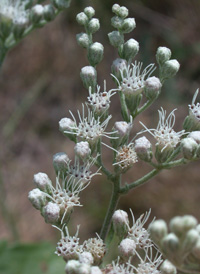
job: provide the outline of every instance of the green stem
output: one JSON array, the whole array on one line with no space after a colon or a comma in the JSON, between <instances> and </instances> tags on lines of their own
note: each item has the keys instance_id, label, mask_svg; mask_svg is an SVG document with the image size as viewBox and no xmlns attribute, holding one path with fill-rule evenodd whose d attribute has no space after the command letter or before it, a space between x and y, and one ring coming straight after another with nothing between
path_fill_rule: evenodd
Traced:
<instances>
[{"instance_id":1,"label":"green stem","mask_svg":"<svg viewBox=\"0 0 200 274\"><path fill-rule=\"evenodd\" d=\"M123 187L121 187L120 192L120 193L124 194L131 190L132 189L144 184L145 183L153 177L157 175L161 170L162 169L154 169L147 174L141 178L129 184L127 184Z\"/></svg>"},{"instance_id":2,"label":"green stem","mask_svg":"<svg viewBox=\"0 0 200 274\"><path fill-rule=\"evenodd\" d=\"M146 102L145 102L143 106L138 109L134 114L132 114L133 119L148 108L149 107L150 107L157 98L159 96L154 97L156 98L150 99Z\"/></svg>"},{"instance_id":3,"label":"green stem","mask_svg":"<svg viewBox=\"0 0 200 274\"><path fill-rule=\"evenodd\" d=\"M104 165L102 161L102 149L101 144L101 140L100 138L97 144L97 150L98 154L99 154L97 159L96 164L98 167L101 167L101 171L109 178L107 179L111 179L113 176L113 175Z\"/></svg>"},{"instance_id":4,"label":"green stem","mask_svg":"<svg viewBox=\"0 0 200 274\"><path fill-rule=\"evenodd\" d=\"M173 161L164 163L157 165L157 168L162 169L169 169L174 167L179 166L183 164L186 164L190 161L186 160L188 159L183 158Z\"/></svg>"},{"instance_id":5,"label":"green stem","mask_svg":"<svg viewBox=\"0 0 200 274\"><path fill-rule=\"evenodd\" d=\"M109 206L107 210L106 216L104 220L102 228L100 234L101 239L104 240L105 240L106 237L110 227L112 217L116 208L120 197L120 193L119 192L121 180L121 176L117 176L113 181L113 185L112 194L110 201Z\"/></svg>"},{"instance_id":6,"label":"green stem","mask_svg":"<svg viewBox=\"0 0 200 274\"><path fill-rule=\"evenodd\" d=\"M130 122L130 117L129 115L127 106L125 101L125 97L122 91L119 91L120 100L121 106L121 111L123 119L127 122Z\"/></svg>"}]
</instances>

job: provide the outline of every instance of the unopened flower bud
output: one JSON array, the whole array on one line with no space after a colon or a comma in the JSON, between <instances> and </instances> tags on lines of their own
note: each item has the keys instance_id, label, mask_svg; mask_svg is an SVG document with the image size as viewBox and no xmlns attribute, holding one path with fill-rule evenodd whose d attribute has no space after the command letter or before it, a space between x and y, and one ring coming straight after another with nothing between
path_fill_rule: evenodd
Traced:
<instances>
[{"instance_id":1,"label":"unopened flower bud","mask_svg":"<svg viewBox=\"0 0 200 274\"><path fill-rule=\"evenodd\" d=\"M144 161L148 161L147 162L151 161L153 155L152 152L152 146L148 139L144 136L143 137L139 137L141 138L136 139L135 144L135 151L140 159Z\"/></svg>"},{"instance_id":2,"label":"unopened flower bud","mask_svg":"<svg viewBox=\"0 0 200 274\"><path fill-rule=\"evenodd\" d=\"M82 68L81 71L80 75L84 85L86 89L90 89L88 88L91 87L93 91L93 88L94 90L97 84L97 73L95 68L91 66L86 66Z\"/></svg>"},{"instance_id":3,"label":"unopened flower bud","mask_svg":"<svg viewBox=\"0 0 200 274\"><path fill-rule=\"evenodd\" d=\"M192 133L191 131L187 137L191 138L198 144L200 144L200 131L192 131Z\"/></svg>"},{"instance_id":4,"label":"unopened flower bud","mask_svg":"<svg viewBox=\"0 0 200 274\"><path fill-rule=\"evenodd\" d=\"M124 121L118 121L120 122L115 122L114 129L115 130L116 130L118 135L121 137L127 136L130 132L131 128L131 124L128 123Z\"/></svg>"},{"instance_id":5,"label":"unopened flower bud","mask_svg":"<svg viewBox=\"0 0 200 274\"><path fill-rule=\"evenodd\" d=\"M94 261L94 259L91 253L86 251L85 251L80 254L79 255L79 261L80 263L84 263L87 264L92 265Z\"/></svg>"},{"instance_id":6,"label":"unopened flower bud","mask_svg":"<svg viewBox=\"0 0 200 274\"><path fill-rule=\"evenodd\" d=\"M122 18L126 18L128 16L129 12L127 8L123 6L122 6L117 10L116 8L117 12L117 15L121 17Z\"/></svg>"},{"instance_id":7,"label":"unopened flower bud","mask_svg":"<svg viewBox=\"0 0 200 274\"><path fill-rule=\"evenodd\" d=\"M111 18L111 24L114 28L119 29L121 29L122 25L124 21L124 20L118 16L115 16Z\"/></svg>"},{"instance_id":8,"label":"unopened flower bud","mask_svg":"<svg viewBox=\"0 0 200 274\"><path fill-rule=\"evenodd\" d=\"M0 31L1 37L5 39L11 34L13 25L12 20L9 16L1 15L0 26Z\"/></svg>"},{"instance_id":9,"label":"unopened flower bud","mask_svg":"<svg viewBox=\"0 0 200 274\"><path fill-rule=\"evenodd\" d=\"M24 23L23 21L17 24L13 25L13 34L15 38L15 39L19 40L17 39L21 39L23 34L25 30L27 25L27 21L25 19Z\"/></svg>"},{"instance_id":10,"label":"unopened flower bud","mask_svg":"<svg viewBox=\"0 0 200 274\"><path fill-rule=\"evenodd\" d=\"M119 238L121 238L126 234L128 230L128 226L129 222L128 215L125 211L121 210L116 210L113 215L112 217L113 227L116 234Z\"/></svg>"},{"instance_id":11,"label":"unopened flower bud","mask_svg":"<svg viewBox=\"0 0 200 274\"><path fill-rule=\"evenodd\" d=\"M200 259L200 237L199 237L192 251L192 252L197 259Z\"/></svg>"},{"instance_id":12,"label":"unopened flower bud","mask_svg":"<svg viewBox=\"0 0 200 274\"><path fill-rule=\"evenodd\" d=\"M120 7L120 5L116 4L115 3L112 7L112 12L116 14L117 15L118 15Z\"/></svg>"},{"instance_id":13,"label":"unopened flower bud","mask_svg":"<svg viewBox=\"0 0 200 274\"><path fill-rule=\"evenodd\" d=\"M131 38L132 39L130 39L124 44L123 51L123 58L127 60L128 61L132 60L137 54L139 50L139 44L136 40Z\"/></svg>"},{"instance_id":14,"label":"unopened flower bud","mask_svg":"<svg viewBox=\"0 0 200 274\"><path fill-rule=\"evenodd\" d=\"M136 27L136 23L134 18L128 18L126 19L125 19L122 25L121 30L123 33L129 33Z\"/></svg>"},{"instance_id":15,"label":"unopened flower bud","mask_svg":"<svg viewBox=\"0 0 200 274\"><path fill-rule=\"evenodd\" d=\"M92 265L90 274L103 274L101 270L98 266L93 266Z\"/></svg>"},{"instance_id":16,"label":"unopened flower bud","mask_svg":"<svg viewBox=\"0 0 200 274\"><path fill-rule=\"evenodd\" d=\"M85 141L80 141L82 142L79 142L76 144L74 149L77 156L84 160L84 159L88 158L89 155L90 157L91 151L91 150L89 146L89 143Z\"/></svg>"},{"instance_id":17,"label":"unopened flower bud","mask_svg":"<svg viewBox=\"0 0 200 274\"><path fill-rule=\"evenodd\" d=\"M135 255L136 245L135 241L131 239L127 238L123 240L122 240L119 246L118 245L118 249L120 257L124 260L128 260L131 256Z\"/></svg>"},{"instance_id":18,"label":"unopened flower bud","mask_svg":"<svg viewBox=\"0 0 200 274\"><path fill-rule=\"evenodd\" d=\"M76 35L76 38L79 45L84 48L88 48L90 44L90 40L88 34L84 33L80 33Z\"/></svg>"},{"instance_id":19,"label":"unopened flower bud","mask_svg":"<svg viewBox=\"0 0 200 274\"><path fill-rule=\"evenodd\" d=\"M100 27L100 24L98 19L97 18L93 18L89 21L88 26L88 30L90 33L94 33L98 31Z\"/></svg>"},{"instance_id":20,"label":"unopened flower bud","mask_svg":"<svg viewBox=\"0 0 200 274\"><path fill-rule=\"evenodd\" d=\"M162 243L162 249L167 255L168 256L172 256L178 252L180 247L180 245L179 238L173 233L171 233L169 234L163 238L161 245Z\"/></svg>"},{"instance_id":21,"label":"unopened flower bud","mask_svg":"<svg viewBox=\"0 0 200 274\"><path fill-rule=\"evenodd\" d=\"M91 266L88 264L84 264L82 263L79 268L77 272L77 274L91 274Z\"/></svg>"},{"instance_id":22,"label":"unopened flower bud","mask_svg":"<svg viewBox=\"0 0 200 274\"><path fill-rule=\"evenodd\" d=\"M118 59L114 60L112 65L111 68L113 74L120 82L122 78L122 77L126 70L127 66L127 61L124 59L116 58Z\"/></svg>"},{"instance_id":23,"label":"unopened flower bud","mask_svg":"<svg viewBox=\"0 0 200 274\"><path fill-rule=\"evenodd\" d=\"M72 119L68 118L62 118L59 122L59 130L64 133L64 131L71 131L73 126L74 126L74 121Z\"/></svg>"},{"instance_id":24,"label":"unopened flower bud","mask_svg":"<svg viewBox=\"0 0 200 274\"><path fill-rule=\"evenodd\" d=\"M67 170L68 168L69 158L67 154L63 152L58 152L60 153L56 153L53 157L53 165L56 172L63 172Z\"/></svg>"},{"instance_id":25,"label":"unopened flower bud","mask_svg":"<svg viewBox=\"0 0 200 274\"><path fill-rule=\"evenodd\" d=\"M152 239L156 244L160 245L161 241L167 234L167 225L165 221L163 220L158 220L154 221L149 227L150 233L150 235Z\"/></svg>"},{"instance_id":26,"label":"unopened flower bud","mask_svg":"<svg viewBox=\"0 0 200 274\"><path fill-rule=\"evenodd\" d=\"M197 242L199 238L199 234L197 230L195 229L190 229L187 233L184 239L182 247L183 252L186 253L191 252L194 247L195 247L196 243Z\"/></svg>"},{"instance_id":27,"label":"unopened flower bud","mask_svg":"<svg viewBox=\"0 0 200 274\"><path fill-rule=\"evenodd\" d=\"M40 173L35 174L34 177L33 181L36 186L37 187L41 190L45 192L49 192L51 189L51 185L52 185L51 181L46 173L38 172Z\"/></svg>"},{"instance_id":28,"label":"unopened flower bud","mask_svg":"<svg viewBox=\"0 0 200 274\"><path fill-rule=\"evenodd\" d=\"M66 265L65 268L65 273L68 274L77 274L78 272L78 270L81 264L79 261L75 260L69 260Z\"/></svg>"},{"instance_id":29,"label":"unopened flower bud","mask_svg":"<svg viewBox=\"0 0 200 274\"><path fill-rule=\"evenodd\" d=\"M44 207L43 213L46 223L55 224L57 223L60 217L60 208L56 203L50 202Z\"/></svg>"},{"instance_id":30,"label":"unopened flower bud","mask_svg":"<svg viewBox=\"0 0 200 274\"><path fill-rule=\"evenodd\" d=\"M154 98L159 95L162 85L159 78L152 76L154 77L149 77L145 82L145 87L144 91L147 98L150 99Z\"/></svg>"},{"instance_id":31,"label":"unopened flower bud","mask_svg":"<svg viewBox=\"0 0 200 274\"><path fill-rule=\"evenodd\" d=\"M162 264L160 268L161 272L161 274L176 274L177 272L176 268L170 261L166 260L162 263Z\"/></svg>"},{"instance_id":32,"label":"unopened flower bud","mask_svg":"<svg viewBox=\"0 0 200 274\"><path fill-rule=\"evenodd\" d=\"M45 205L46 201L46 197L45 193L43 193L40 189L36 188L36 189L31 190L28 195L28 198L32 204L36 209L41 210L44 205Z\"/></svg>"},{"instance_id":33,"label":"unopened flower bud","mask_svg":"<svg viewBox=\"0 0 200 274\"><path fill-rule=\"evenodd\" d=\"M60 10L65 9L69 7L71 3L71 0L52 0L55 7Z\"/></svg>"},{"instance_id":34,"label":"unopened flower bud","mask_svg":"<svg viewBox=\"0 0 200 274\"><path fill-rule=\"evenodd\" d=\"M157 50L156 57L158 64L161 66L167 61L171 58L171 50L169 48L165 47L159 47Z\"/></svg>"},{"instance_id":35,"label":"unopened flower bud","mask_svg":"<svg viewBox=\"0 0 200 274\"><path fill-rule=\"evenodd\" d=\"M182 151L184 158L188 159L189 160L190 160L195 157L196 152L198 144L197 145L196 141L192 138L186 137L188 138L185 138L181 141Z\"/></svg>"},{"instance_id":36,"label":"unopened flower bud","mask_svg":"<svg viewBox=\"0 0 200 274\"><path fill-rule=\"evenodd\" d=\"M95 66L101 62L103 58L104 48L102 44L97 42L96 42L92 44L91 44L88 50L88 59L91 65L94 66Z\"/></svg>"},{"instance_id":37,"label":"unopened flower bud","mask_svg":"<svg viewBox=\"0 0 200 274\"><path fill-rule=\"evenodd\" d=\"M36 24L40 22L41 19L42 21L44 12L44 7L42 5L38 4L34 6L31 11L31 20L33 24Z\"/></svg>"},{"instance_id":38,"label":"unopened flower bud","mask_svg":"<svg viewBox=\"0 0 200 274\"><path fill-rule=\"evenodd\" d=\"M84 10L85 15L86 14L89 19L90 19L95 15L95 11L93 7L89 6L90 7L86 7Z\"/></svg>"},{"instance_id":39,"label":"unopened flower bud","mask_svg":"<svg viewBox=\"0 0 200 274\"><path fill-rule=\"evenodd\" d=\"M111 45L117 48L124 43L124 40L123 35L121 35L119 31L113 31L109 33L108 36L109 40Z\"/></svg>"},{"instance_id":40,"label":"unopened flower bud","mask_svg":"<svg viewBox=\"0 0 200 274\"><path fill-rule=\"evenodd\" d=\"M170 224L169 223L170 230L180 237L184 234L191 229L196 228L197 224L198 224L197 220L194 216L190 215L186 215L184 216L177 216L171 219Z\"/></svg>"},{"instance_id":41,"label":"unopened flower bud","mask_svg":"<svg viewBox=\"0 0 200 274\"><path fill-rule=\"evenodd\" d=\"M166 79L174 77L178 71L180 67L180 65L178 61L174 59L172 60L167 61L163 64L162 71L162 75L164 79Z\"/></svg>"},{"instance_id":42,"label":"unopened flower bud","mask_svg":"<svg viewBox=\"0 0 200 274\"><path fill-rule=\"evenodd\" d=\"M79 24L83 26L84 26L88 23L88 19L87 15L83 12L82 12L78 14L77 13L76 19L78 23Z\"/></svg>"},{"instance_id":43,"label":"unopened flower bud","mask_svg":"<svg viewBox=\"0 0 200 274\"><path fill-rule=\"evenodd\" d=\"M51 4L47 5L46 6L45 4L43 13L44 15L44 19L47 21L52 21L55 17L55 10Z\"/></svg>"}]
</instances>

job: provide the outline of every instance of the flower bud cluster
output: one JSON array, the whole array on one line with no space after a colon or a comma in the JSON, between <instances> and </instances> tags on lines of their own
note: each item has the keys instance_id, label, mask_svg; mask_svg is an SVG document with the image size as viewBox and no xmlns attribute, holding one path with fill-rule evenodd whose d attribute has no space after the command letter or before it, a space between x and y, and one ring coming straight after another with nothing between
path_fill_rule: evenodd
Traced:
<instances>
[{"instance_id":1,"label":"flower bud cluster","mask_svg":"<svg viewBox=\"0 0 200 274\"><path fill-rule=\"evenodd\" d=\"M61 231L61 238L57 245L55 254L62 257L67 262L65 270L66 270L66 273L86 273L90 274L93 273L102 274L101 270L96 265L100 265L106 253L106 248L104 243L100 237L90 238L82 243L84 244L79 244L80 240L78 237L78 229L75 235L70 237L69 232L67 227L65 227L65 232Z\"/></svg>"},{"instance_id":2,"label":"flower bud cluster","mask_svg":"<svg viewBox=\"0 0 200 274\"><path fill-rule=\"evenodd\" d=\"M115 16L111 18L111 23L113 27L117 29L116 31L113 31L108 34L108 37L111 45L117 48L118 48L119 54L121 59L122 58L126 60L130 63L134 57L135 57L139 50L139 44L136 40L131 38L126 42L124 42L124 34L126 33L130 33L136 26L135 19L133 18L127 18L128 14L128 10L126 7L115 4L112 8L113 13L115 13Z\"/></svg>"},{"instance_id":3,"label":"flower bud cluster","mask_svg":"<svg viewBox=\"0 0 200 274\"><path fill-rule=\"evenodd\" d=\"M38 4L34 4L33 1L29 1L17 0L13 1L7 0L0 0L0 35L4 44L3 47L7 49L11 48L18 42L23 38L32 30L36 28L44 26L48 22L53 20L61 9L64 9L69 7L71 0L52 0L52 3L44 5ZM0 51L4 49L0 49Z\"/></svg>"},{"instance_id":4,"label":"flower bud cluster","mask_svg":"<svg viewBox=\"0 0 200 274\"><path fill-rule=\"evenodd\" d=\"M100 24L98 19L93 17L95 14L95 10L91 7L86 7L83 12L79 13L76 18L77 22L82 26L85 28L85 32L80 33L76 36L78 44L82 47L87 49L88 54L88 58L90 65L94 67L98 64L100 63L103 58L104 48L102 44L98 42L93 43L92 39L92 35L98 31L100 27Z\"/></svg>"},{"instance_id":5,"label":"flower bud cluster","mask_svg":"<svg viewBox=\"0 0 200 274\"><path fill-rule=\"evenodd\" d=\"M154 245L150 237L149 231L144 228L144 225L147 221L150 215L150 211L145 214L142 214L136 221L133 214L131 210L131 214L133 223L131 227L129 223L128 215L125 211L121 210L116 210L113 215L112 219L112 223L114 231L119 238L118 253L119 257L118 258L117 263L112 262L112 266L106 269L106 273L110 274L127 273L132 273L130 274L139 273L151 273L162 274L158 269L159 265L162 263L161 254L157 253L157 254L154 258L152 254ZM131 263L135 261L136 258L138 261L137 267ZM141 255L144 251L144 260Z\"/></svg>"},{"instance_id":6,"label":"flower bud cluster","mask_svg":"<svg viewBox=\"0 0 200 274\"><path fill-rule=\"evenodd\" d=\"M200 252L200 233L199 228L200 226L197 221L196 218L190 215L183 216L177 216L171 219L169 226L169 233L166 222L162 220L156 220L151 224L149 229L152 240L153 240L165 256L169 261L165 261L161 267L162 273L176 273L175 266L179 268L182 264L186 266L192 263L194 267L198 264ZM192 259L191 263L189 258L193 258Z\"/></svg>"},{"instance_id":7,"label":"flower bud cluster","mask_svg":"<svg viewBox=\"0 0 200 274\"><path fill-rule=\"evenodd\" d=\"M180 66L179 62L175 59L170 59L171 57L171 50L166 47L160 47L157 49L156 58L159 65L160 74L161 76L162 82L167 79L171 78L175 76L179 70Z\"/></svg>"},{"instance_id":8,"label":"flower bud cluster","mask_svg":"<svg viewBox=\"0 0 200 274\"><path fill-rule=\"evenodd\" d=\"M58 153L53 156L53 165L57 175L55 188L46 173L41 173L41 172L34 175L34 183L37 188L30 191L28 197L33 206L40 211L46 222L56 225L61 225L68 222L74 207L81 206L79 199L80 192L84 190L90 183L93 176L94 176L100 173L92 173L90 169L93 166L96 159L91 159L90 155L91 151L87 142L78 142L75 147L75 161L73 165L65 152ZM82 165L81 160L83 163Z\"/></svg>"}]
</instances>

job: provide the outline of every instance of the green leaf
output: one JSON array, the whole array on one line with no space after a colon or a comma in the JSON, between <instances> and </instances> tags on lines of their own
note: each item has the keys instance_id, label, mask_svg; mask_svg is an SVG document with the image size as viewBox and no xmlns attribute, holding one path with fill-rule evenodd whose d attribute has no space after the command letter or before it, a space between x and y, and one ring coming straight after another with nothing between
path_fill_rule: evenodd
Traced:
<instances>
[{"instance_id":1,"label":"green leaf","mask_svg":"<svg viewBox=\"0 0 200 274\"><path fill-rule=\"evenodd\" d=\"M7 274L44 274L42 273L49 274L64 274L65 263L61 258L54 254L56 248L51 244L46 242L35 244L21 244L23 243L13 244L9 245L6 241L0 241L0 273Z\"/></svg>"}]
</instances>

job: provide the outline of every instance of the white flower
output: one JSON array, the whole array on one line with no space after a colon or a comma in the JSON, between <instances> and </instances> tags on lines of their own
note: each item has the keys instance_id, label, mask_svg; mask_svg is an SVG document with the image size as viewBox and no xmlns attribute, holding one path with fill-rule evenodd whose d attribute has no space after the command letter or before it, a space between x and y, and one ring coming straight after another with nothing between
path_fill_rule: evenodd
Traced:
<instances>
[{"instance_id":1,"label":"white flower","mask_svg":"<svg viewBox=\"0 0 200 274\"><path fill-rule=\"evenodd\" d=\"M83 252L82 245L79 244L79 240L81 239L78 238L79 226L75 235L76 236L71 236L70 237L69 232L67 227L65 227L65 233L61 230L59 229L61 232L62 237L58 243L57 244L55 255L56 253L58 256L62 256L65 261L72 260L78 260L79 254L81 254Z\"/></svg>"},{"instance_id":2,"label":"white flower","mask_svg":"<svg viewBox=\"0 0 200 274\"><path fill-rule=\"evenodd\" d=\"M148 231L143 227L144 225L147 221L150 215L151 211L152 210L150 210L144 214L143 214L136 220L135 220L133 212L130 210L131 212L133 223L132 227L131 227L127 224L129 228L128 232L128 236L129 238L134 240L136 244L137 247L144 249L152 246L153 244L150 238L150 235Z\"/></svg>"},{"instance_id":3,"label":"white flower","mask_svg":"<svg viewBox=\"0 0 200 274\"><path fill-rule=\"evenodd\" d=\"M124 171L133 166L133 164L137 162L137 155L135 151L133 143L128 144L130 145L125 145L121 147L120 147L118 151L116 150L117 153L116 158L116 162L112 165L117 165L121 168L120 169Z\"/></svg>"},{"instance_id":4,"label":"white flower","mask_svg":"<svg viewBox=\"0 0 200 274\"><path fill-rule=\"evenodd\" d=\"M113 76L118 82L120 90L126 95L136 95L140 94L143 90L145 86L145 81L153 72L156 69L153 64L148 65L142 72L142 66L143 64L139 62L136 62L130 66L126 67L126 69L120 70L121 76L121 78L122 80L120 84L118 80L117 80L115 76Z\"/></svg>"},{"instance_id":5,"label":"white flower","mask_svg":"<svg viewBox=\"0 0 200 274\"><path fill-rule=\"evenodd\" d=\"M102 239L97 235L97 237L95 238L91 238L85 241L84 240L83 247L84 251L90 252L92 255L94 259L94 263L95 265L99 265L102 261L102 260L105 255L106 251L106 247Z\"/></svg>"},{"instance_id":6,"label":"white flower","mask_svg":"<svg viewBox=\"0 0 200 274\"><path fill-rule=\"evenodd\" d=\"M92 94L92 89L90 86L89 91L88 101L89 107L90 105L92 109L96 114L101 115L107 111L109 109L110 105L110 98L117 92L112 92L116 90L117 89L113 89L107 92L106 89L106 84L104 80L104 92L100 92L100 86L97 86L97 92L93 93Z\"/></svg>"},{"instance_id":7,"label":"white flower","mask_svg":"<svg viewBox=\"0 0 200 274\"><path fill-rule=\"evenodd\" d=\"M180 141L181 140L181 136L185 134L185 130L179 131L180 132L175 132L173 128L175 123L175 115L174 113L176 109L175 109L171 112L167 118L166 117L166 111L161 108L161 110L158 110L159 114L159 121L156 129L148 129L144 124L140 122L145 128L157 141L156 145L160 147L161 148L161 152L167 148L175 148Z\"/></svg>"},{"instance_id":8,"label":"white flower","mask_svg":"<svg viewBox=\"0 0 200 274\"><path fill-rule=\"evenodd\" d=\"M162 271L158 270L159 265L161 264L163 260L162 261L161 256L162 256L158 251L154 258L153 257L152 252L153 254L151 247L149 252L149 249L145 250L145 257L143 260L141 257L139 254L140 253L136 253L140 261L137 267L137 268L134 266L128 263L136 272L136 273L141 274L161 274L161 272ZM150 254L149 256L148 251Z\"/></svg>"},{"instance_id":9,"label":"white flower","mask_svg":"<svg viewBox=\"0 0 200 274\"><path fill-rule=\"evenodd\" d=\"M26 1L18 0L1 0L0 3L0 19L2 16L10 19L11 21L12 19L13 24L20 24L18 25L24 24L28 22L29 11L25 9Z\"/></svg>"},{"instance_id":10,"label":"white flower","mask_svg":"<svg viewBox=\"0 0 200 274\"><path fill-rule=\"evenodd\" d=\"M94 173L93 174L90 170L91 168L95 163L98 156L96 157L91 159L87 161L82 165L80 163L80 159L77 157L75 157L75 161L74 164L68 165L68 172L67 170L68 177L64 178L67 180L69 185L72 180L72 183L76 181L77 188L80 185L84 186L84 188L88 186L91 181L92 177L96 175L100 175L102 174L97 172L101 169L96 170L98 171Z\"/></svg>"},{"instance_id":11,"label":"white flower","mask_svg":"<svg viewBox=\"0 0 200 274\"><path fill-rule=\"evenodd\" d=\"M65 130L64 133L69 134L73 134L77 136L81 141L86 141L91 145L95 144L100 137L104 136L108 138L113 138L108 135L113 134L113 132L105 132L105 130L112 116L110 115L102 122L100 121L100 117L95 118L94 116L94 112L90 110L87 105L87 111L88 115L86 117L85 113L85 109L83 104L82 107L82 118L79 111L78 110L78 114L80 122L78 124L74 116L70 110L70 113L74 121L74 126L69 126L69 130Z\"/></svg>"},{"instance_id":12,"label":"white flower","mask_svg":"<svg viewBox=\"0 0 200 274\"><path fill-rule=\"evenodd\" d=\"M112 267L110 271L109 271L105 273L112 274L133 274L135 273L131 265L129 264L120 264L119 261L119 256L116 263L113 261L112 263Z\"/></svg>"},{"instance_id":13,"label":"white flower","mask_svg":"<svg viewBox=\"0 0 200 274\"><path fill-rule=\"evenodd\" d=\"M200 123L200 103L196 103L195 105L195 102L199 92L199 90L198 88L194 95L192 102L191 106L190 104L189 107L189 111L190 117L191 115L198 124Z\"/></svg>"}]
</instances>

